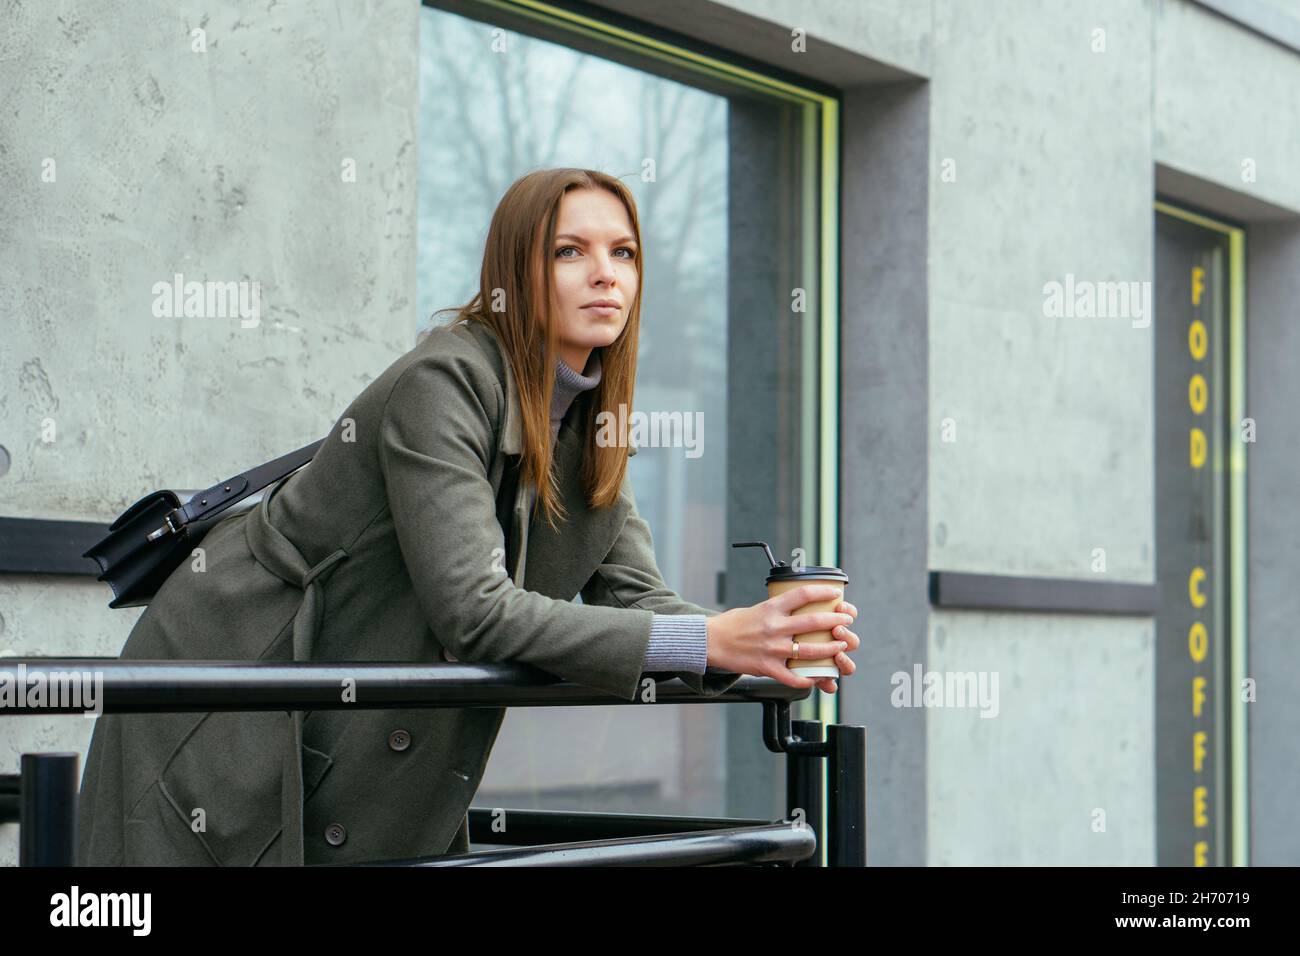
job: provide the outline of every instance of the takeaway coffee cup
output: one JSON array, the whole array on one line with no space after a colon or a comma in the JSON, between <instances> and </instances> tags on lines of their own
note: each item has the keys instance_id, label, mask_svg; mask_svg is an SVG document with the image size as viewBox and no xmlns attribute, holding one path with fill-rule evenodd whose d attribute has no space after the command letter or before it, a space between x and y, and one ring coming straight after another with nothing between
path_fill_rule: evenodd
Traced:
<instances>
[{"instance_id":1,"label":"takeaway coffee cup","mask_svg":"<svg viewBox=\"0 0 1300 956\"><path fill-rule=\"evenodd\" d=\"M771 566L766 582L769 598L806 584L827 584L839 588L840 596L823 601L814 601L796 610L796 614L833 611L842 600L848 580L847 575L840 568L805 566L797 569L782 562L777 561L766 542L734 542L732 547L763 547ZM799 659L787 659L786 665L802 677L841 677L833 657L816 658L816 648L809 645L836 640L828 630L797 634L792 639L800 645Z\"/></svg>"}]
</instances>

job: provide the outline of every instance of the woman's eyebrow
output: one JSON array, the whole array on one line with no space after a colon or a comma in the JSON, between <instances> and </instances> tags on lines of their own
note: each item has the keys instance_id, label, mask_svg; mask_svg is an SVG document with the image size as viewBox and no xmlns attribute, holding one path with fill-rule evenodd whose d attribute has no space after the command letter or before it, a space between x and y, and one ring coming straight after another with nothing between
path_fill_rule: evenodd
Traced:
<instances>
[{"instance_id":1,"label":"woman's eyebrow","mask_svg":"<svg viewBox=\"0 0 1300 956\"><path fill-rule=\"evenodd\" d=\"M587 241L584 237L574 234L557 234L555 240L566 239L575 240L585 245ZM630 242L635 244L635 238L630 235L625 235L614 240L614 244L622 244Z\"/></svg>"}]
</instances>

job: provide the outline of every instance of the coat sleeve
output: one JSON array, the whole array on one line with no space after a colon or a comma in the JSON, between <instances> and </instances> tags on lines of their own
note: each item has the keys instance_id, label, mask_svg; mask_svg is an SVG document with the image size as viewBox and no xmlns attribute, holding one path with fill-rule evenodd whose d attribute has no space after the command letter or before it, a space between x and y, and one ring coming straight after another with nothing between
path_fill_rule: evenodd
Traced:
<instances>
[{"instance_id":1,"label":"coat sleeve","mask_svg":"<svg viewBox=\"0 0 1300 956\"><path fill-rule=\"evenodd\" d=\"M517 587L503 569L504 535L496 517L494 491L488 476L504 404L500 383L470 360L451 351L419 359L400 374L380 417L379 462L400 550L423 613L437 640L460 661L482 663L527 663L567 680L589 686L627 700L635 700L654 613L648 608L584 606Z\"/></svg>"},{"instance_id":2,"label":"coat sleeve","mask_svg":"<svg viewBox=\"0 0 1300 956\"><path fill-rule=\"evenodd\" d=\"M621 492L629 506L625 522L609 553L593 574L581 592L583 601L592 605L631 608L643 608L659 614L702 614L710 618L722 612L685 601L667 586L657 565L650 527L637 511L630 480L626 476ZM731 688L742 676L708 668L704 674L689 672L671 672L698 693L707 696L716 696Z\"/></svg>"}]
</instances>

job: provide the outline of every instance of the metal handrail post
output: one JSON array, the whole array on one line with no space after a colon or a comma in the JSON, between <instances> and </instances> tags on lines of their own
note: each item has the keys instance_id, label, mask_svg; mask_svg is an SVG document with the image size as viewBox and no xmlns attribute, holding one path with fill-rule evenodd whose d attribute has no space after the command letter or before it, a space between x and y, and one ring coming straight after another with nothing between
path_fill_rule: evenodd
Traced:
<instances>
[{"instance_id":1,"label":"metal handrail post","mask_svg":"<svg viewBox=\"0 0 1300 956\"><path fill-rule=\"evenodd\" d=\"M21 818L20 805L20 795L21 777L17 774L0 774L0 824L19 823Z\"/></svg>"},{"instance_id":2,"label":"metal handrail post","mask_svg":"<svg viewBox=\"0 0 1300 956\"><path fill-rule=\"evenodd\" d=\"M866 866L866 728L862 726L832 724L828 728L829 755L827 768L829 820L827 847L827 866Z\"/></svg>"},{"instance_id":3,"label":"metal handrail post","mask_svg":"<svg viewBox=\"0 0 1300 956\"><path fill-rule=\"evenodd\" d=\"M817 837L817 851L812 855L793 864L799 867L822 867L823 845L825 831L822 809L823 798L822 761L820 757L786 753L786 772L788 819L801 821ZM823 724L817 720L793 720L792 732L802 740L818 742L823 741Z\"/></svg>"},{"instance_id":4,"label":"metal handrail post","mask_svg":"<svg viewBox=\"0 0 1300 956\"><path fill-rule=\"evenodd\" d=\"M72 752L28 753L21 756L20 777L19 866L74 866L77 838L78 768L79 754Z\"/></svg>"}]
</instances>

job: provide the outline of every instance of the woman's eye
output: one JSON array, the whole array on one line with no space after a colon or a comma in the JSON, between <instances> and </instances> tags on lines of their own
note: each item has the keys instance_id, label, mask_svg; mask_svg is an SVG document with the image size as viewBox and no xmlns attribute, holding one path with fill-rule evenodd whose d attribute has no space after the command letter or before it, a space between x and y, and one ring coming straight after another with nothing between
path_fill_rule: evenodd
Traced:
<instances>
[{"instance_id":1,"label":"woman's eye","mask_svg":"<svg viewBox=\"0 0 1300 956\"><path fill-rule=\"evenodd\" d=\"M614 251L628 253L623 258L628 261L635 261L636 257L636 250L631 247L624 246ZM556 255L559 258L575 258L561 254L568 250L580 251L574 246L571 245L557 248Z\"/></svg>"}]
</instances>

